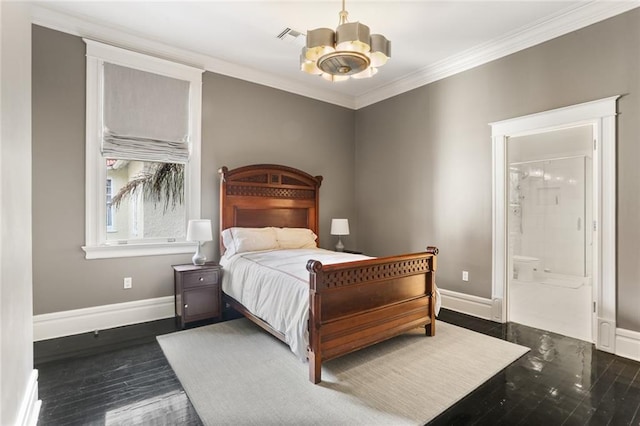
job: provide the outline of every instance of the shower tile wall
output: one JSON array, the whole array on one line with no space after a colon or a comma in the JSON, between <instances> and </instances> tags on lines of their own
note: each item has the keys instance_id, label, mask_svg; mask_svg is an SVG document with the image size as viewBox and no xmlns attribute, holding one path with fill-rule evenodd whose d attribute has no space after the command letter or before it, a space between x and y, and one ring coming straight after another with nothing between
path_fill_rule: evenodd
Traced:
<instances>
[{"instance_id":1,"label":"shower tile wall","mask_svg":"<svg viewBox=\"0 0 640 426\"><path fill-rule=\"evenodd\" d=\"M540 269L556 274L584 276L585 270L584 228L585 224L584 158L580 157L532 163L518 166L520 169L518 190L519 204L512 204L511 213L512 224L510 233L513 243L513 253L541 259Z\"/></svg>"},{"instance_id":2,"label":"shower tile wall","mask_svg":"<svg viewBox=\"0 0 640 426\"><path fill-rule=\"evenodd\" d=\"M591 206L591 180L593 127L587 125L510 138L508 143L509 173L509 198L510 206L508 214L510 262L513 255L527 256L540 259L539 273L546 270L554 274L580 276L590 275L592 254L591 209L584 206Z\"/></svg>"}]
</instances>

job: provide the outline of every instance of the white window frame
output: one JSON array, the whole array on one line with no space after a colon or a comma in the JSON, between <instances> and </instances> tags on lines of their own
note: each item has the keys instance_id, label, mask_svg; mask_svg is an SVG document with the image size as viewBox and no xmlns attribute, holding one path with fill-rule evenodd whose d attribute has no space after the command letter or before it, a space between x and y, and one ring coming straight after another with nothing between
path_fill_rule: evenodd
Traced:
<instances>
[{"instance_id":1,"label":"white window frame","mask_svg":"<svg viewBox=\"0 0 640 426\"><path fill-rule=\"evenodd\" d=\"M201 171L201 128L202 70L189 66L146 55L83 38L87 46L86 57L87 64L86 83L86 179L85 244L82 248L85 252L86 259L95 259L187 253L193 253L196 243L170 238L165 241L121 242L123 241L107 242L106 235L106 173L105 160L101 152L102 124L102 99L103 63L107 62L127 67L183 80L189 81L189 108L190 158L185 167L185 230L189 219L200 219L201 211L200 189Z\"/></svg>"}]
</instances>

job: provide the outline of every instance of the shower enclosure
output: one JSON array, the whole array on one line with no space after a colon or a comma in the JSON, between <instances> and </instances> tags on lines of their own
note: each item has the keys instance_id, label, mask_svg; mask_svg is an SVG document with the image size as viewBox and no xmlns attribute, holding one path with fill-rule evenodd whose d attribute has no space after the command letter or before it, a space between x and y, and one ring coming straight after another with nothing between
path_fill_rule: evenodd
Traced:
<instances>
[{"instance_id":1,"label":"shower enclosure","mask_svg":"<svg viewBox=\"0 0 640 426\"><path fill-rule=\"evenodd\" d=\"M509 142L509 201L507 214L509 266L509 316L512 321L589 341L591 340L592 262L592 161L584 140L589 141L591 128L581 128L557 131L531 137L512 138Z\"/></svg>"},{"instance_id":2,"label":"shower enclosure","mask_svg":"<svg viewBox=\"0 0 640 426\"><path fill-rule=\"evenodd\" d=\"M535 272L545 272L548 279L553 274L561 278L580 281L587 276L590 269L590 250L587 250L588 236L586 224L590 222L587 211L586 170L587 157L582 156L515 163L510 164L510 206L509 234L512 240L513 256L526 256L539 259L539 269Z\"/></svg>"}]
</instances>

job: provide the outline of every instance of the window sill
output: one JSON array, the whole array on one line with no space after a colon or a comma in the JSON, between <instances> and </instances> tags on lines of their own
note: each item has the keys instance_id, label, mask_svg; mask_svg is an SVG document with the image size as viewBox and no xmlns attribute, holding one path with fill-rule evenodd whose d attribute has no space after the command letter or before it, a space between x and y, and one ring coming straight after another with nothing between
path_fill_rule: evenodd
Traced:
<instances>
[{"instance_id":1,"label":"window sill","mask_svg":"<svg viewBox=\"0 0 640 426\"><path fill-rule=\"evenodd\" d=\"M144 256L195 253L197 243L191 242L165 242L163 243L144 243L116 245L81 246L85 253L85 258L89 260L94 259L100 259Z\"/></svg>"}]
</instances>

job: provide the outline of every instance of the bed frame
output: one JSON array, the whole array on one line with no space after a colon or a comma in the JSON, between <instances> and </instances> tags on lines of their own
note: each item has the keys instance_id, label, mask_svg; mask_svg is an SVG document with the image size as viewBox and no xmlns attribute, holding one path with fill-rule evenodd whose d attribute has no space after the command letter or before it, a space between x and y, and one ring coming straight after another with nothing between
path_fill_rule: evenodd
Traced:
<instances>
[{"instance_id":1,"label":"bed frame","mask_svg":"<svg viewBox=\"0 0 640 426\"><path fill-rule=\"evenodd\" d=\"M427 252L363 260L324 266L318 261L309 259L307 266L310 276L309 346L308 351L310 381L318 384L321 380L321 366L323 362L382 341L417 327L424 327L427 336L435 335L435 279L437 247L427 247ZM220 231L232 227L305 227L319 235L319 190L322 180L321 176L314 177L297 169L279 165L259 164L229 170L225 167L220 168ZM230 296L224 295L226 303L281 340L285 340L284 335L253 314ZM225 250L221 243L221 253Z\"/></svg>"}]
</instances>

